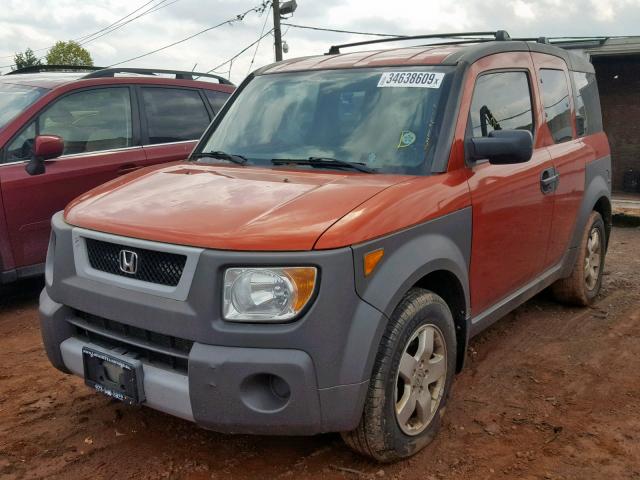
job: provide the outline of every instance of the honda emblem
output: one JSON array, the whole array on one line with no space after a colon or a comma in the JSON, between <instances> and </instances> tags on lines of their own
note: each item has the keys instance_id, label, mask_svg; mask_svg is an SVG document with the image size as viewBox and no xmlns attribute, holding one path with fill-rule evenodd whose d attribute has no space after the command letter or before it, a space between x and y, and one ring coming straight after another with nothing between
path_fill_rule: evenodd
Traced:
<instances>
[{"instance_id":1,"label":"honda emblem","mask_svg":"<svg viewBox=\"0 0 640 480\"><path fill-rule=\"evenodd\" d=\"M133 275L137 273L138 267L138 256L136 252L128 250L121 250L119 253L119 267L121 271L127 274Z\"/></svg>"}]
</instances>

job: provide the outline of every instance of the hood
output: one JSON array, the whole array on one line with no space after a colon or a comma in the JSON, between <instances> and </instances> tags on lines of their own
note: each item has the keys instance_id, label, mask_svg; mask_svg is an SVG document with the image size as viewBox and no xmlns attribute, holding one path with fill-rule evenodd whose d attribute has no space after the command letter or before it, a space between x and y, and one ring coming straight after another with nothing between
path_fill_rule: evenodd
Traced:
<instances>
[{"instance_id":1,"label":"hood","mask_svg":"<svg viewBox=\"0 0 640 480\"><path fill-rule=\"evenodd\" d=\"M333 224L356 207L383 190L406 179L406 176L351 173L313 170L201 165L190 163L183 163L142 170L100 186L74 200L65 210L65 220L72 225L113 234L155 241L216 249L266 251L311 250L319 237Z\"/></svg>"}]
</instances>

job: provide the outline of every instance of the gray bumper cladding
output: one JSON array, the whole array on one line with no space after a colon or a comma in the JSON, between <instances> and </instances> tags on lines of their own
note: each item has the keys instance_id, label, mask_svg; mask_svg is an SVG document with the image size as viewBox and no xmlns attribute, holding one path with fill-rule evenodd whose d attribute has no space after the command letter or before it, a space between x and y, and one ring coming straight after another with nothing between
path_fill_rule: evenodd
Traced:
<instances>
[{"instance_id":1,"label":"gray bumper cladding","mask_svg":"<svg viewBox=\"0 0 640 480\"><path fill-rule=\"evenodd\" d=\"M147 362L143 362L144 405L187 420L194 421L204 428L226 433L233 433L301 435L352 429L358 422L368 382L326 389L318 389L315 370L311 357L300 350L226 347L194 343L188 356L188 373L156 366ZM57 353L51 358L59 369L83 377L82 348L88 347L106 354L117 355L122 353L122 347L111 346L76 335L67 328L74 319L73 311L68 307L54 303L43 290L42 299L44 307L40 310L44 343L49 347L57 346ZM50 332L66 331L71 336L62 340Z\"/></svg>"},{"instance_id":2,"label":"gray bumper cladding","mask_svg":"<svg viewBox=\"0 0 640 480\"><path fill-rule=\"evenodd\" d=\"M352 251L348 248L331 251L273 253L200 251L187 288L178 299L172 292L152 291L150 285L132 285L107 275L87 275L86 269L78 269L77 255L82 253L82 237L57 214L53 221L55 241L48 257L47 267L50 273L41 297L40 310L43 341L52 365L64 371L83 376L82 347L86 346L104 353L136 355L143 365L144 404L219 432L300 435L352 430L360 419L379 339L386 324L385 315L358 297L355 288ZM302 317L286 324L256 324L228 323L221 318L222 277L226 267L243 265L312 265L318 268L320 278L315 300ZM140 248L166 250L164 244L140 241ZM127 247L132 240L123 239L120 243ZM107 239L119 243L118 237Z\"/></svg>"}]
</instances>

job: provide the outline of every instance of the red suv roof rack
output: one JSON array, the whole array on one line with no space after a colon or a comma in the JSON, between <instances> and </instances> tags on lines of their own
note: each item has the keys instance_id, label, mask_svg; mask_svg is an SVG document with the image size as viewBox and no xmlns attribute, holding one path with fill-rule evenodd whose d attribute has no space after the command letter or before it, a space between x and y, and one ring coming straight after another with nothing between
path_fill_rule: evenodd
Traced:
<instances>
[{"instance_id":1,"label":"red suv roof rack","mask_svg":"<svg viewBox=\"0 0 640 480\"><path fill-rule=\"evenodd\" d=\"M331 46L328 55L339 54L341 48L367 45L381 43L410 40L431 39L444 39L451 38L460 39L460 42L451 42L455 43L482 42L491 41L507 41L511 39L508 33L504 30L499 30L495 31L475 32L444 33L412 36L403 36L370 40ZM489 38L475 38L471 39L467 37L491 37Z\"/></svg>"},{"instance_id":2,"label":"red suv roof rack","mask_svg":"<svg viewBox=\"0 0 640 480\"><path fill-rule=\"evenodd\" d=\"M7 75L51 72L73 72L96 71L101 70L105 67L88 66L84 65L33 65L14 70L5 74Z\"/></svg>"},{"instance_id":3,"label":"red suv roof rack","mask_svg":"<svg viewBox=\"0 0 640 480\"><path fill-rule=\"evenodd\" d=\"M192 80L196 80L197 77L204 77L217 79L220 84L233 85L229 80L218 75L189 71L172 70L162 69L136 68L121 68L102 68L87 74L82 78L98 78L113 77L117 74L125 74L127 73L143 75L152 75L165 74L174 75L175 79Z\"/></svg>"}]
</instances>

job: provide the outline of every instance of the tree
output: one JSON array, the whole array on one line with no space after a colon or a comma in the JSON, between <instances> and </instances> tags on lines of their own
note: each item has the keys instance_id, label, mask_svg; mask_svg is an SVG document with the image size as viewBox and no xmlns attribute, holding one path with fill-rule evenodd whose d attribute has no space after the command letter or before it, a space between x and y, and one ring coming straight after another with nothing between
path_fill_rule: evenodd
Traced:
<instances>
[{"instance_id":1,"label":"tree","mask_svg":"<svg viewBox=\"0 0 640 480\"><path fill-rule=\"evenodd\" d=\"M22 53L17 53L14 57L14 61L15 65L14 69L19 69L27 67L34 66L42 65L42 61L35 55L32 49L28 48Z\"/></svg>"},{"instance_id":2,"label":"tree","mask_svg":"<svg viewBox=\"0 0 640 480\"><path fill-rule=\"evenodd\" d=\"M47 63L51 65L93 66L93 61L89 52L78 43L73 41L63 42L65 41L58 41L49 51L46 56Z\"/></svg>"}]
</instances>

